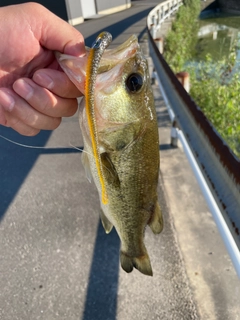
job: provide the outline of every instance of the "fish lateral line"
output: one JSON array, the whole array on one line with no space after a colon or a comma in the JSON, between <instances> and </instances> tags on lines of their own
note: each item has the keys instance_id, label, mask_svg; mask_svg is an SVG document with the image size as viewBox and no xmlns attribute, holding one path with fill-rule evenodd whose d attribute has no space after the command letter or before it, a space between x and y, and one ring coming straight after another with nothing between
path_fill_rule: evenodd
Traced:
<instances>
[{"instance_id":1,"label":"fish lateral line","mask_svg":"<svg viewBox=\"0 0 240 320\"><path fill-rule=\"evenodd\" d=\"M101 58L105 50L111 42L112 38L111 34L107 32L102 32L96 39L92 46L90 50L87 64L86 77L85 88L86 110L87 117L89 129L92 145L93 153L99 179L101 186L102 192L101 196L103 205L108 203L108 199L106 187L101 159L99 148L97 127L96 122L94 103L94 92L96 81L97 74Z\"/></svg>"}]
</instances>

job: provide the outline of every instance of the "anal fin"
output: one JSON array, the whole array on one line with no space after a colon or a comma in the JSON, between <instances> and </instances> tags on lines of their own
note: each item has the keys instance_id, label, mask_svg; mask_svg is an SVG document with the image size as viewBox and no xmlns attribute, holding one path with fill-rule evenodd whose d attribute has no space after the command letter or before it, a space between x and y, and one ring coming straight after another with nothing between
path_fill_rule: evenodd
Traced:
<instances>
[{"instance_id":1,"label":"anal fin","mask_svg":"<svg viewBox=\"0 0 240 320\"><path fill-rule=\"evenodd\" d=\"M163 222L162 213L158 202L156 202L154 209L154 211L148 224L154 234L160 234L163 229Z\"/></svg>"},{"instance_id":2,"label":"anal fin","mask_svg":"<svg viewBox=\"0 0 240 320\"><path fill-rule=\"evenodd\" d=\"M103 228L104 226L105 231L107 234L110 233L113 227L113 225L108 219L104 213L102 209L101 209L100 213L100 217L102 222Z\"/></svg>"}]
</instances>

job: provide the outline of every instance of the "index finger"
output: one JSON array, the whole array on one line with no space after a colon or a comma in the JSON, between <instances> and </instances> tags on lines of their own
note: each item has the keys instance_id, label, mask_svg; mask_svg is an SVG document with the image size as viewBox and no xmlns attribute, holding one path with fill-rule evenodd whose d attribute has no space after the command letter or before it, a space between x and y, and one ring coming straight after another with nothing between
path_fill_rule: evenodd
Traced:
<instances>
[{"instance_id":1,"label":"index finger","mask_svg":"<svg viewBox=\"0 0 240 320\"><path fill-rule=\"evenodd\" d=\"M60 51L60 52L75 56L80 56L85 54L85 50L84 39L81 33L76 29L65 21L60 18L49 11L45 7L41 6L37 9L44 12L38 14L41 17L42 21L40 36L39 42L40 42L42 46L46 47L47 49Z\"/></svg>"}]
</instances>

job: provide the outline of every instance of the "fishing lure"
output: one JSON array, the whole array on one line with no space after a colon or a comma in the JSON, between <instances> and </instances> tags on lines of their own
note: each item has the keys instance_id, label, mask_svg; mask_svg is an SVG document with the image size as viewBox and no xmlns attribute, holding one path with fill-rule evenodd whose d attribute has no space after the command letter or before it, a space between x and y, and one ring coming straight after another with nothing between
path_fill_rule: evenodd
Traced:
<instances>
[{"instance_id":1,"label":"fishing lure","mask_svg":"<svg viewBox=\"0 0 240 320\"><path fill-rule=\"evenodd\" d=\"M112 40L111 34L107 32L101 32L93 44L89 54L87 65L86 78L85 87L86 109L87 118L90 134L92 145L93 153L100 182L102 190L102 200L103 204L108 204L108 199L101 160L100 156L98 140L98 134L96 124L96 120L94 106L94 94L96 79L101 58L106 48L108 47Z\"/></svg>"}]
</instances>

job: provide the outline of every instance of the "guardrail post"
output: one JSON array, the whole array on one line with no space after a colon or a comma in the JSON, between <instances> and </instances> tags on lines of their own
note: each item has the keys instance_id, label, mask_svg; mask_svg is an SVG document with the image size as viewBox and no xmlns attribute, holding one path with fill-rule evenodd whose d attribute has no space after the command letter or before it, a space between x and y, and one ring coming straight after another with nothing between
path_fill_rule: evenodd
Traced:
<instances>
[{"instance_id":1,"label":"guardrail post","mask_svg":"<svg viewBox=\"0 0 240 320\"><path fill-rule=\"evenodd\" d=\"M162 21L161 14L162 16L161 10L159 10L157 11L158 17L158 23L160 26L161 23L161 19Z\"/></svg>"},{"instance_id":2,"label":"guardrail post","mask_svg":"<svg viewBox=\"0 0 240 320\"><path fill-rule=\"evenodd\" d=\"M183 71L176 74L176 76L177 78L183 86L186 91L189 92L190 90L190 76L188 72Z\"/></svg>"},{"instance_id":3,"label":"guardrail post","mask_svg":"<svg viewBox=\"0 0 240 320\"><path fill-rule=\"evenodd\" d=\"M155 71L156 73L154 66L151 74L150 72L151 76L151 85L154 85L156 82Z\"/></svg>"},{"instance_id":4,"label":"guardrail post","mask_svg":"<svg viewBox=\"0 0 240 320\"><path fill-rule=\"evenodd\" d=\"M172 0L170 6L171 4L171 15L173 13L174 9L174 2Z\"/></svg>"},{"instance_id":5,"label":"guardrail post","mask_svg":"<svg viewBox=\"0 0 240 320\"><path fill-rule=\"evenodd\" d=\"M164 20L164 10L162 6L161 9L161 21Z\"/></svg>"},{"instance_id":6,"label":"guardrail post","mask_svg":"<svg viewBox=\"0 0 240 320\"><path fill-rule=\"evenodd\" d=\"M156 39L156 32L157 32L155 24L151 24L150 28L151 26L150 32L151 30L151 34L154 40L155 37Z\"/></svg>"},{"instance_id":7,"label":"guardrail post","mask_svg":"<svg viewBox=\"0 0 240 320\"><path fill-rule=\"evenodd\" d=\"M158 49L161 54L163 53L164 46L164 42L162 37L154 39L155 42Z\"/></svg>"},{"instance_id":8,"label":"guardrail post","mask_svg":"<svg viewBox=\"0 0 240 320\"><path fill-rule=\"evenodd\" d=\"M172 123L171 132L171 143L170 141L171 146L176 147L178 147L178 142L177 127L177 123L175 119L174 119Z\"/></svg>"},{"instance_id":9,"label":"guardrail post","mask_svg":"<svg viewBox=\"0 0 240 320\"><path fill-rule=\"evenodd\" d=\"M152 18L152 24L156 26L157 24L157 19L156 15L153 15Z\"/></svg>"}]
</instances>

